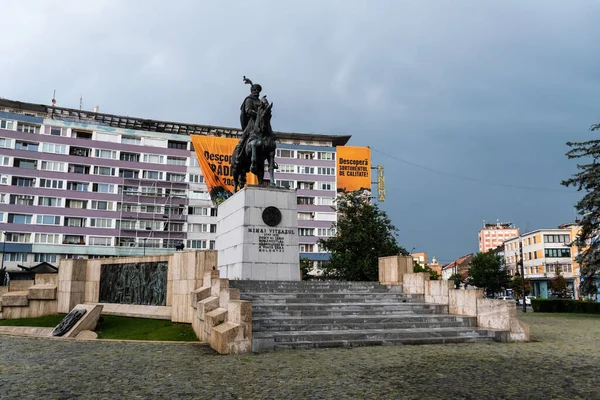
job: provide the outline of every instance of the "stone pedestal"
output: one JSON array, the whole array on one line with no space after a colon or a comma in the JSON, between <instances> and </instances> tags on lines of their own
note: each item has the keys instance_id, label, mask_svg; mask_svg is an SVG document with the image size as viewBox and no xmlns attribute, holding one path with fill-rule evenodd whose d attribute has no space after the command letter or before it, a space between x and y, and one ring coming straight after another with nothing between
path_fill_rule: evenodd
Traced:
<instances>
[{"instance_id":1,"label":"stone pedestal","mask_svg":"<svg viewBox=\"0 0 600 400\"><path fill-rule=\"evenodd\" d=\"M266 280L300 280L297 210L297 196L294 190L270 187L247 186L219 205L218 212L216 248L218 252L218 260L221 277L231 279Z\"/></svg>"}]
</instances>

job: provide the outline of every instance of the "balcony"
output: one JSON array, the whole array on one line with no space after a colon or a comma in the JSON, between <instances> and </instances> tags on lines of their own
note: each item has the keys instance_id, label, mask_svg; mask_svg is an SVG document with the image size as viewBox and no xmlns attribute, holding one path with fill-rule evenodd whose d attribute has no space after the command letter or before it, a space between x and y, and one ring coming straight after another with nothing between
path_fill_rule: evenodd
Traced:
<instances>
[{"instance_id":1,"label":"balcony","mask_svg":"<svg viewBox=\"0 0 600 400\"><path fill-rule=\"evenodd\" d=\"M64 237L63 244L74 245L86 245L85 241L84 236L74 235L65 235Z\"/></svg>"},{"instance_id":2,"label":"balcony","mask_svg":"<svg viewBox=\"0 0 600 400\"><path fill-rule=\"evenodd\" d=\"M91 149L79 147L74 147L72 146L69 151L69 155L75 156L88 157L91 155Z\"/></svg>"}]
</instances>

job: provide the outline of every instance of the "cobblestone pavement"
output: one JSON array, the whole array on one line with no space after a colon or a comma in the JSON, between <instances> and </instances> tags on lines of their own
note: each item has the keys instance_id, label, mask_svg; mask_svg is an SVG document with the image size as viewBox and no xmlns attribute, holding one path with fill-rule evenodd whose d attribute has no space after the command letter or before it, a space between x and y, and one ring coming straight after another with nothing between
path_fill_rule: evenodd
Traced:
<instances>
[{"instance_id":1,"label":"cobblestone pavement","mask_svg":"<svg viewBox=\"0 0 600 400\"><path fill-rule=\"evenodd\" d=\"M531 325L533 342L528 344L484 343L480 344L376 347L365 348L288 351L254 355L220 356L204 345L61 341L0 336L0 399L136 398L151 399L169 398L234 399L420 399L600 399L600 317L527 313L521 317Z\"/></svg>"}]
</instances>

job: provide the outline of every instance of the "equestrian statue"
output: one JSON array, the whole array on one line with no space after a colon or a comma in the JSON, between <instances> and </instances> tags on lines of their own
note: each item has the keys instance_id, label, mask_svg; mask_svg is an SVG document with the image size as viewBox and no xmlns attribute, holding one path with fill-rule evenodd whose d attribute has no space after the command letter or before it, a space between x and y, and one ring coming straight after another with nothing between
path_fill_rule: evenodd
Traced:
<instances>
[{"instance_id":1,"label":"equestrian statue","mask_svg":"<svg viewBox=\"0 0 600 400\"><path fill-rule=\"evenodd\" d=\"M274 103L269 103L265 96L259 98L262 87L244 76L244 83L251 85L251 94L247 96L241 106L240 120L242 129L242 137L234 149L231 159L232 172L234 181L234 193L246 185L246 174L250 172L256 175L259 185L264 185L265 160L268 164L270 186L274 186L274 170L278 168L275 162L276 137L271 127L271 111Z\"/></svg>"}]
</instances>

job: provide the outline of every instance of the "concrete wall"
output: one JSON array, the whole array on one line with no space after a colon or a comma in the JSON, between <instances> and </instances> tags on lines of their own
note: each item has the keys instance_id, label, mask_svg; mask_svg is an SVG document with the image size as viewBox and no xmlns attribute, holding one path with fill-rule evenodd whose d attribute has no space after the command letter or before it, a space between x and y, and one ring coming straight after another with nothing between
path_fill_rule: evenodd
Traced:
<instances>
[{"instance_id":1,"label":"concrete wall","mask_svg":"<svg viewBox=\"0 0 600 400\"><path fill-rule=\"evenodd\" d=\"M430 280L425 286L425 302L428 303L445 304L449 304L449 292L452 287L451 281L445 280L436 280L432 281Z\"/></svg>"},{"instance_id":2,"label":"concrete wall","mask_svg":"<svg viewBox=\"0 0 600 400\"><path fill-rule=\"evenodd\" d=\"M403 283L403 276L409 273L413 273L414 267L412 257L408 256L396 255L397 256L381 257L379 259L379 283L387 285L399 285Z\"/></svg>"},{"instance_id":3,"label":"concrete wall","mask_svg":"<svg viewBox=\"0 0 600 400\"><path fill-rule=\"evenodd\" d=\"M477 317L477 303L478 299L483 299L483 290L459 290L449 289L449 313L455 315L470 316Z\"/></svg>"},{"instance_id":4,"label":"concrete wall","mask_svg":"<svg viewBox=\"0 0 600 400\"><path fill-rule=\"evenodd\" d=\"M403 279L403 289L404 293L409 294L425 294L425 289L426 285L430 280L429 273L421 272L423 273L408 273L404 274Z\"/></svg>"}]
</instances>

